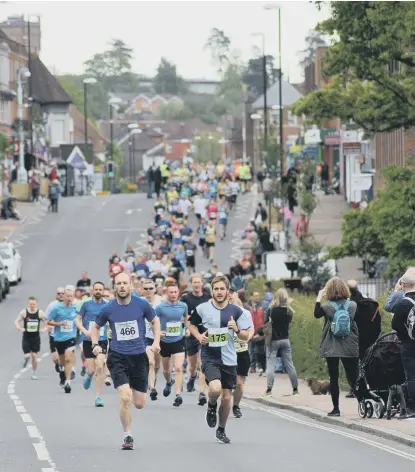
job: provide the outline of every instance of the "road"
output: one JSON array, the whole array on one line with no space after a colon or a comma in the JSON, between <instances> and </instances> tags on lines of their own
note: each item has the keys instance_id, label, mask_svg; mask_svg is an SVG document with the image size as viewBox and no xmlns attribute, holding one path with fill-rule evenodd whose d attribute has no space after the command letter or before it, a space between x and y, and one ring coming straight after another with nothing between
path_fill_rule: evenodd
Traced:
<instances>
[{"instance_id":1,"label":"road","mask_svg":"<svg viewBox=\"0 0 415 472\"><path fill-rule=\"evenodd\" d=\"M93 388L87 392L83 390L80 376L74 381L72 395L65 395L60 388L48 353L47 338L43 338L43 357L38 370L39 381L30 380L30 372L21 370L22 355L20 346L21 338L13 326L13 321L19 310L24 309L28 295L37 296L43 308L53 297L55 286L76 282L82 270L88 270L92 280L106 278L108 256L114 249L123 250L128 242L135 243L148 227L150 202L140 195L121 195L101 198L86 197L63 200L59 215L48 214L42 221L26 227L24 244L20 249L24 262L23 282L0 307L2 326L0 353L3 362L0 374L0 471L5 472L113 472L131 469L132 461L139 461L140 472L159 471L175 465L184 472L193 471L195 467L202 472L227 472L233 469L248 471L260 465L266 470L277 467L285 472L302 470L340 472L360 469L363 465L367 470L413 472L415 457L409 448L362 434L352 434L340 428L331 427L291 414L282 413L247 402L243 407L244 417L240 420L230 419L227 431L234 444L225 447L216 443L213 432L204 423L204 409L196 405L197 393L184 393L184 405L178 409L172 406L173 398L161 398L156 402L149 402L144 411L133 411L133 432L136 448L135 452L120 452L122 433L118 418L118 399L112 387L104 389L105 408L97 409L93 406L94 396ZM219 249L218 257L227 262L223 269L228 267L234 242L230 240ZM234 220L230 230L235 231L248 221L248 209L244 219Z\"/></svg>"}]
</instances>

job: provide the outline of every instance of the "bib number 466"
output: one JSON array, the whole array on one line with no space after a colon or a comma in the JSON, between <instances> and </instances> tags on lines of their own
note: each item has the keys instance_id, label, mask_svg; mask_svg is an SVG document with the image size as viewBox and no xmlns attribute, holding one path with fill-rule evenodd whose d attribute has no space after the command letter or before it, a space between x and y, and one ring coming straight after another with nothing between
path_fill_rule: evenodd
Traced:
<instances>
[{"instance_id":1,"label":"bib number 466","mask_svg":"<svg viewBox=\"0 0 415 472\"><path fill-rule=\"evenodd\" d=\"M120 333L123 336L134 336L136 333L135 327L133 326L129 327L121 328Z\"/></svg>"}]
</instances>

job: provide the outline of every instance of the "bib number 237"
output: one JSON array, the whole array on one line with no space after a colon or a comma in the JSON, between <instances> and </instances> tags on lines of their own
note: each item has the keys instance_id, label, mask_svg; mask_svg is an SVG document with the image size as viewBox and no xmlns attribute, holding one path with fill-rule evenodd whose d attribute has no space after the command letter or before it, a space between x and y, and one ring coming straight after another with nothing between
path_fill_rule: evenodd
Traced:
<instances>
[{"instance_id":1,"label":"bib number 237","mask_svg":"<svg viewBox=\"0 0 415 472\"><path fill-rule=\"evenodd\" d=\"M139 337L139 333L137 321L135 319L134 321L122 322L116 323L115 325L117 336L117 341L128 341L136 339Z\"/></svg>"}]
</instances>

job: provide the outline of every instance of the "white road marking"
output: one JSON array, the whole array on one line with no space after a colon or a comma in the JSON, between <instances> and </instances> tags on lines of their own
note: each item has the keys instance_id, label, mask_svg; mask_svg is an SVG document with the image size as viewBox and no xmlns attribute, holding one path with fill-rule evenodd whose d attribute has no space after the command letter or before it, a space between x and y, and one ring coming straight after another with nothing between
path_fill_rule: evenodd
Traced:
<instances>
[{"instance_id":1,"label":"white road marking","mask_svg":"<svg viewBox=\"0 0 415 472\"><path fill-rule=\"evenodd\" d=\"M126 215L129 215L133 213L133 210L132 209L128 209L126 212Z\"/></svg>"},{"instance_id":2,"label":"white road marking","mask_svg":"<svg viewBox=\"0 0 415 472\"><path fill-rule=\"evenodd\" d=\"M23 422L28 423L33 423L33 421L30 415L26 413L20 415L23 421Z\"/></svg>"},{"instance_id":3,"label":"white road marking","mask_svg":"<svg viewBox=\"0 0 415 472\"><path fill-rule=\"evenodd\" d=\"M138 211L136 212L142 212L142 209L140 208L136 210Z\"/></svg>"},{"instance_id":4,"label":"white road marking","mask_svg":"<svg viewBox=\"0 0 415 472\"><path fill-rule=\"evenodd\" d=\"M36 451L37 456L39 461L49 461L50 459L50 457L46 447L44 443L42 442L38 442L40 443L33 443L33 445Z\"/></svg>"},{"instance_id":5,"label":"white road marking","mask_svg":"<svg viewBox=\"0 0 415 472\"><path fill-rule=\"evenodd\" d=\"M286 420L299 424L342 436L373 447L408 460L415 462L415 455L410 454L382 443L370 439L366 437L364 437L341 430L304 420L276 410L272 408L260 407L253 408L250 404L243 403L243 405L249 408L263 411L274 415Z\"/></svg>"},{"instance_id":6,"label":"white road marking","mask_svg":"<svg viewBox=\"0 0 415 472\"><path fill-rule=\"evenodd\" d=\"M38 460L44 462L47 460L49 467L42 467L40 472L58 472L55 464L52 460L49 453L45 442L40 432L32 418L27 412L22 402L16 394L9 394L10 399L12 400L22 420L26 425L27 432L31 439L38 439L38 442L32 443L37 455ZM15 379L19 379L22 374L28 372L27 368L19 370L21 371L14 375L14 379L9 382L8 391L15 389L16 381ZM47 352L40 356L39 362L50 354Z\"/></svg>"}]
</instances>

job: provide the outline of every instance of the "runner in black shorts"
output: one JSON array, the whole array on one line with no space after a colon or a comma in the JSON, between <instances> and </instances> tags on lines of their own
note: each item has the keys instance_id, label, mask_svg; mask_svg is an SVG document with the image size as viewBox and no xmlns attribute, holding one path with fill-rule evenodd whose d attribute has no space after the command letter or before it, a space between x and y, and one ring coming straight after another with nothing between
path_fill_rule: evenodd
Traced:
<instances>
[{"instance_id":1,"label":"runner in black shorts","mask_svg":"<svg viewBox=\"0 0 415 472\"><path fill-rule=\"evenodd\" d=\"M231 408L231 391L236 386L237 376L237 356L234 343L234 332L240 341L248 341L250 333L251 322L241 308L228 302L229 280L224 276L216 276L211 283L213 300L209 301L198 306L190 316L189 327L191 334L196 337L202 345L201 355L202 361L202 370L205 374L206 380L209 387L209 396L206 420L209 427L214 428L218 425L217 400L221 395L221 405L219 411L219 423L216 433L216 438L219 442L229 444L230 440L224 432Z\"/></svg>"},{"instance_id":2,"label":"runner in black shorts","mask_svg":"<svg viewBox=\"0 0 415 472\"><path fill-rule=\"evenodd\" d=\"M160 328L159 320L150 304L146 301L132 295L131 279L125 272L115 276L115 283L116 299L108 303L101 311L91 331L91 338L94 355L101 354L102 349L99 345L100 329L109 323L112 336L107 362L115 388L118 390L120 398L120 417L124 432L123 450L133 450L134 443L131 433L131 402L138 410L144 407L148 385L149 361L146 353L145 336L146 329L145 324L145 319L153 325L154 341L152 347L155 352L159 352Z\"/></svg>"},{"instance_id":3,"label":"runner in black shorts","mask_svg":"<svg viewBox=\"0 0 415 472\"><path fill-rule=\"evenodd\" d=\"M204 406L207 401L205 393L205 388L206 386L204 374L200 370L200 357L199 353L200 349L200 344L194 336L188 335L186 338L186 348L189 374L190 374L187 384L187 392L193 392L196 379L198 370L199 370L199 390L200 392L198 402L199 406ZM203 293L203 280L200 274L192 274L190 281L192 288L192 292L189 294L182 297L182 301L186 303L189 315L201 304L207 302L211 297ZM188 316L186 321L188 322L189 316Z\"/></svg>"}]
</instances>

